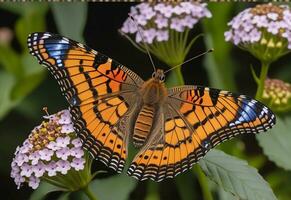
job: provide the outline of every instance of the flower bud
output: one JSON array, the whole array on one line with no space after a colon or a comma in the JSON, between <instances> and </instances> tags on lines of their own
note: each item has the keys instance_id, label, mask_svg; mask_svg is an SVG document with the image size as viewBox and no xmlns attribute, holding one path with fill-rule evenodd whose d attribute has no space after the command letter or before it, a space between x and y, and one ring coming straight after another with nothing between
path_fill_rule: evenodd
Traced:
<instances>
[{"instance_id":1,"label":"flower bud","mask_svg":"<svg viewBox=\"0 0 291 200\"><path fill-rule=\"evenodd\" d=\"M286 112L291 109L291 85L280 80L276 79L267 79L266 81L265 79L265 84L262 98L271 107L274 111L281 112Z\"/></svg>"}]
</instances>

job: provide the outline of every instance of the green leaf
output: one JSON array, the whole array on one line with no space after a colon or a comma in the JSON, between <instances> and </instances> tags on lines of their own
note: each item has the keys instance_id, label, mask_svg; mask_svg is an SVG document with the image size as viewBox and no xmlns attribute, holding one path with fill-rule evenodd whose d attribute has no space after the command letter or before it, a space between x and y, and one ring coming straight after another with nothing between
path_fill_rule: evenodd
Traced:
<instances>
[{"instance_id":1,"label":"green leaf","mask_svg":"<svg viewBox=\"0 0 291 200\"><path fill-rule=\"evenodd\" d=\"M18 80L16 84L15 84L11 93L11 98L12 100L16 100L21 99L27 95L33 90L44 80L45 76L45 74L43 73L36 73L38 74L29 75Z\"/></svg>"},{"instance_id":2,"label":"green leaf","mask_svg":"<svg viewBox=\"0 0 291 200\"><path fill-rule=\"evenodd\" d=\"M221 151L213 149L202 159L199 163L206 175L212 180L220 186L226 191L231 193L240 199L255 200L272 200L276 198L267 182L262 178L255 168L248 165L246 161L241 160L235 157L228 155Z\"/></svg>"},{"instance_id":3,"label":"green leaf","mask_svg":"<svg viewBox=\"0 0 291 200\"><path fill-rule=\"evenodd\" d=\"M238 200L238 198L231 194L232 193L227 192L220 187L219 186L218 191L219 200Z\"/></svg>"},{"instance_id":4,"label":"green leaf","mask_svg":"<svg viewBox=\"0 0 291 200\"><path fill-rule=\"evenodd\" d=\"M46 72L45 67L39 64L35 58L31 55L29 53L25 53L23 54L22 54L20 59L21 61L21 65L23 66L24 70L24 76L32 75L33 74L42 73Z\"/></svg>"},{"instance_id":5,"label":"green leaf","mask_svg":"<svg viewBox=\"0 0 291 200\"><path fill-rule=\"evenodd\" d=\"M291 118L290 116L286 117L277 117L276 121L277 121L275 127L264 134L260 134L256 136L260 146L262 147L264 153L270 160L274 162L279 166L287 170L291 170L291 161L290 157L291 153L291 136L290 132L291 128Z\"/></svg>"},{"instance_id":6,"label":"green leaf","mask_svg":"<svg viewBox=\"0 0 291 200\"><path fill-rule=\"evenodd\" d=\"M83 36L83 32L85 27L87 16L87 3L82 2L68 3L63 3L65 2L58 4L52 3L54 4L50 4L52 9L53 15L58 29L60 33L61 34L67 37L69 37L75 40L80 42L84 42Z\"/></svg>"},{"instance_id":7,"label":"green leaf","mask_svg":"<svg viewBox=\"0 0 291 200\"><path fill-rule=\"evenodd\" d=\"M33 90L44 80L45 76L45 72L44 67L40 66L37 62L35 58L27 53L26 53L21 56L21 65L22 65L24 70L25 70L22 77L18 79L12 90L11 97L12 100L20 99L24 97L30 93Z\"/></svg>"},{"instance_id":8,"label":"green leaf","mask_svg":"<svg viewBox=\"0 0 291 200\"><path fill-rule=\"evenodd\" d=\"M22 72L22 69L20 64L19 55L9 46L4 46L0 45L0 64L7 72L11 73L16 76L21 76Z\"/></svg>"},{"instance_id":9,"label":"green leaf","mask_svg":"<svg viewBox=\"0 0 291 200\"><path fill-rule=\"evenodd\" d=\"M11 94L13 87L15 83L15 78L10 74L3 71L0 71L0 110L0 119L2 119L5 114L16 104L16 102L11 100Z\"/></svg>"},{"instance_id":10,"label":"green leaf","mask_svg":"<svg viewBox=\"0 0 291 200\"><path fill-rule=\"evenodd\" d=\"M224 40L224 33L227 29L227 24L231 17L232 11L234 4L228 2L226 3L224 2L220 4L214 3L207 4L212 14L213 15L211 19L203 20L204 38L206 45L207 49L214 48L214 52L204 56L204 61L206 68L209 77L210 85L218 88L222 88L232 90L236 90L235 80L234 75L235 68L235 64L231 57L231 51L232 45Z\"/></svg>"},{"instance_id":11,"label":"green leaf","mask_svg":"<svg viewBox=\"0 0 291 200\"><path fill-rule=\"evenodd\" d=\"M39 12L44 12L47 10L47 6L46 3L40 2L42 3L36 2L27 2L24 4L20 4L12 2L8 3L7 2L5 3L1 3L0 6L1 9L4 9L11 12L15 14L22 15L26 15L32 12L32 10L36 10Z\"/></svg>"},{"instance_id":12,"label":"green leaf","mask_svg":"<svg viewBox=\"0 0 291 200\"><path fill-rule=\"evenodd\" d=\"M37 32L44 31L45 29L45 17L46 11L45 9L37 10L38 7L34 7L34 9L32 9L25 15L17 20L15 26L15 30L17 38L21 45L23 49L23 50L28 51L27 44L27 38L29 34L33 32ZM45 8L47 4L43 4L43 5Z\"/></svg>"},{"instance_id":13,"label":"green leaf","mask_svg":"<svg viewBox=\"0 0 291 200\"><path fill-rule=\"evenodd\" d=\"M195 178L191 172L192 171L188 171L188 172L183 173L175 178L176 182L176 186L177 186L181 200L187 200L192 199L197 196L197 191L194 190L193 187L195 183L193 180Z\"/></svg>"},{"instance_id":14,"label":"green leaf","mask_svg":"<svg viewBox=\"0 0 291 200\"><path fill-rule=\"evenodd\" d=\"M160 199L159 190L158 192L159 188L159 187L158 183L152 182L153 181L148 181L147 184L147 193L144 199L147 200L158 200Z\"/></svg>"},{"instance_id":15,"label":"green leaf","mask_svg":"<svg viewBox=\"0 0 291 200\"><path fill-rule=\"evenodd\" d=\"M131 192L135 187L137 183L137 181L131 177L128 176L124 174L122 174L103 179L97 179L91 182L89 186L91 190L94 194L97 199L104 200L117 200L115 199L122 200L127 200Z\"/></svg>"},{"instance_id":16,"label":"green leaf","mask_svg":"<svg viewBox=\"0 0 291 200\"><path fill-rule=\"evenodd\" d=\"M57 191L61 191L61 189L53 185L46 182L42 181L39 186L32 194L29 199L30 200L40 200L44 199L47 194L53 192Z\"/></svg>"}]
</instances>

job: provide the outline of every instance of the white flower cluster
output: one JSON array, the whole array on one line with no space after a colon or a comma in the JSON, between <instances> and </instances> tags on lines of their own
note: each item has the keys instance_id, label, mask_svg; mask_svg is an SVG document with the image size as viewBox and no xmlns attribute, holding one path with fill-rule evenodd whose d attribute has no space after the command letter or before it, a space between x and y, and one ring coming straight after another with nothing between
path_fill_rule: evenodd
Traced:
<instances>
[{"instance_id":1,"label":"white flower cluster","mask_svg":"<svg viewBox=\"0 0 291 200\"><path fill-rule=\"evenodd\" d=\"M130 15L133 17L142 30L145 42L151 44L155 40L159 42L163 41L167 41L169 38L169 30L174 30L178 32L183 32L186 28L191 29L200 19L205 17L210 18L212 13L206 8L206 3L201 4L193 2L180 2L178 3L160 3L156 4L150 3L142 3L135 6L131 7ZM128 34L135 34L136 42L140 43L142 39L137 30L137 27L129 16L124 23L121 29L122 32Z\"/></svg>"},{"instance_id":2,"label":"white flower cluster","mask_svg":"<svg viewBox=\"0 0 291 200\"><path fill-rule=\"evenodd\" d=\"M260 4L253 8L249 8L243 11L233 18L228 24L230 26L230 30L225 33L225 37L226 41L232 41L236 45L260 42L260 43L265 44L269 42L263 38L263 34L271 34L271 36L275 36L280 39L280 38L285 39L288 43L288 49L291 49L291 11L289 7L285 5L278 6L270 4ZM271 46L275 46L278 45L278 47L282 46L282 42L277 39L277 44L272 40L269 41Z\"/></svg>"},{"instance_id":3,"label":"white flower cluster","mask_svg":"<svg viewBox=\"0 0 291 200\"><path fill-rule=\"evenodd\" d=\"M14 158L11 164L12 169L11 171L11 175L19 189L21 184L28 181L28 185L34 189L38 187L41 177L45 176L49 177L56 176L58 173L65 174L71 169L78 171L83 169L85 164L84 153L82 146L81 140L75 136L70 114L68 110L64 110L53 115L47 116L47 120L40 125L34 128L34 129L29 136L29 138L25 140L22 146L17 147Z\"/></svg>"}]
</instances>

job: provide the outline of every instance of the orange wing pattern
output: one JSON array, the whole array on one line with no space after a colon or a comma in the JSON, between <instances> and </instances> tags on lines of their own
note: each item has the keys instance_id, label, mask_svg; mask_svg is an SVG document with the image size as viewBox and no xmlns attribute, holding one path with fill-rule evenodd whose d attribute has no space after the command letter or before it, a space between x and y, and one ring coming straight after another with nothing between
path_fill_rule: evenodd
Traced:
<instances>
[{"instance_id":1,"label":"orange wing pattern","mask_svg":"<svg viewBox=\"0 0 291 200\"><path fill-rule=\"evenodd\" d=\"M117 126L122 122L124 123L124 117L131 109L130 105L134 99L133 97L129 98L129 95L136 91L143 82L137 75L122 65L102 54L80 43L76 42L64 37L49 33L33 33L28 38L28 46L31 54L37 58L40 64L44 64L57 80L61 88L63 94L70 104L70 108L76 132L83 141L83 145L95 158L100 160L109 167L120 172L123 168L127 152L127 141L128 133Z\"/></svg>"},{"instance_id":2,"label":"orange wing pattern","mask_svg":"<svg viewBox=\"0 0 291 200\"><path fill-rule=\"evenodd\" d=\"M152 143L145 149L136 156L127 173L140 180L151 179L155 181L160 181L166 178L172 178L182 172L190 168L197 162L213 147L239 134L250 133L258 133L272 127L275 123L275 117L271 110L259 102L243 95L236 95L230 92L198 86L184 86L170 89L168 100L164 108L164 137L159 140Z\"/></svg>"}]
</instances>

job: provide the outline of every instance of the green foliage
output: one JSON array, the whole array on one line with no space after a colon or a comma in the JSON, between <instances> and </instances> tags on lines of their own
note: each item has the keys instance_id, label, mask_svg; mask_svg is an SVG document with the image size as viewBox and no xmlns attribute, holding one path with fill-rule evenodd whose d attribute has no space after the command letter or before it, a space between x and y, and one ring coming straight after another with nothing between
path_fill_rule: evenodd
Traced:
<instances>
[{"instance_id":1,"label":"green foliage","mask_svg":"<svg viewBox=\"0 0 291 200\"><path fill-rule=\"evenodd\" d=\"M227 29L227 24L230 19L232 10L234 6L234 3L219 3L221 4L214 3L210 3L208 6L213 16L209 19L203 21L204 37L205 42L207 49L214 48L214 52L204 56L204 60L205 66L208 73L210 84L212 87L225 89L235 91L236 87L234 75L236 65L232 58L231 53L233 46L229 43L225 42L224 33Z\"/></svg>"},{"instance_id":2,"label":"green foliage","mask_svg":"<svg viewBox=\"0 0 291 200\"><path fill-rule=\"evenodd\" d=\"M0 107L0 119L2 119L8 112L40 84L44 78L44 71L28 53L26 41L29 33L37 31L43 31L45 27L45 15L47 11L47 4L31 3L23 5L17 4L3 3L0 8L8 10L19 15L15 25L15 35L22 49L20 54L9 45L0 45L0 66L3 70L0 70L0 75L3 79L2 87L0 89L0 93L4 94L2 98L3 102Z\"/></svg>"},{"instance_id":3,"label":"green foliage","mask_svg":"<svg viewBox=\"0 0 291 200\"><path fill-rule=\"evenodd\" d=\"M272 129L267 132L269 133L261 134L256 136L259 143L263 150L265 155L267 155L270 160L274 162L280 167L284 168L286 170L291 170L291 161L290 157L291 153L291 136L290 132L291 128L291 117L289 116L282 117L278 116L277 118L277 122L276 126Z\"/></svg>"},{"instance_id":4,"label":"green foliage","mask_svg":"<svg viewBox=\"0 0 291 200\"><path fill-rule=\"evenodd\" d=\"M15 81L14 76L6 72L1 72L0 75L0 94L1 92L0 99L0 117L3 117L16 103L16 102L11 100L11 98L10 94L11 94L13 90L13 86L15 85Z\"/></svg>"},{"instance_id":5,"label":"green foliage","mask_svg":"<svg viewBox=\"0 0 291 200\"><path fill-rule=\"evenodd\" d=\"M259 174L256 169L250 166L244 161L232 156L226 154L221 151L213 149L202 159L199 163L203 170L209 178L215 182L220 186L226 191L231 193L240 199L257 200L272 200L276 198L268 184Z\"/></svg>"},{"instance_id":6,"label":"green foliage","mask_svg":"<svg viewBox=\"0 0 291 200\"><path fill-rule=\"evenodd\" d=\"M40 186L33 192L29 199L30 200L41 200L45 199L46 195L47 195L52 192L60 191L60 188L52 185L46 182L41 182Z\"/></svg>"},{"instance_id":7,"label":"green foliage","mask_svg":"<svg viewBox=\"0 0 291 200\"><path fill-rule=\"evenodd\" d=\"M83 34L83 30L84 30L87 18L87 3L80 2L76 3L76 1L74 4L70 3L50 4L52 9L52 10L58 30L59 30L60 34L73 39L77 41L82 42L84 43Z\"/></svg>"},{"instance_id":8,"label":"green foliage","mask_svg":"<svg viewBox=\"0 0 291 200\"><path fill-rule=\"evenodd\" d=\"M135 187L137 183L138 182L134 179L124 174L122 174L103 179L97 179L91 182L90 187L93 192L95 196L102 200L114 200L118 199L121 200L127 200L130 193Z\"/></svg>"}]
</instances>

